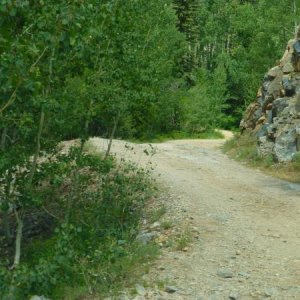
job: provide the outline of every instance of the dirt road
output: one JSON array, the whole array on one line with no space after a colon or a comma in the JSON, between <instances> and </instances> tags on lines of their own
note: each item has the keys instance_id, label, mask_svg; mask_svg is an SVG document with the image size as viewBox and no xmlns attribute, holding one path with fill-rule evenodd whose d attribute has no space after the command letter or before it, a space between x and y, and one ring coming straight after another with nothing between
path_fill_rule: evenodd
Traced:
<instances>
[{"instance_id":1,"label":"dirt road","mask_svg":"<svg viewBox=\"0 0 300 300\"><path fill-rule=\"evenodd\" d=\"M173 251L166 249L146 278L155 278L159 281L166 282L177 289L173 294L164 293L147 299L217 299L300 299L300 185L284 182L265 175L259 171L250 169L230 159L219 150L222 140L182 140L155 144L156 154L151 158L157 174L160 174L160 180L171 192L168 205L174 215L173 220L188 222L192 232L192 242L185 251ZM132 151L124 147L124 142L115 141L112 151L143 165L149 160L143 151L147 145L136 145ZM106 141L94 138L91 143L97 148L104 147Z\"/></svg>"}]
</instances>

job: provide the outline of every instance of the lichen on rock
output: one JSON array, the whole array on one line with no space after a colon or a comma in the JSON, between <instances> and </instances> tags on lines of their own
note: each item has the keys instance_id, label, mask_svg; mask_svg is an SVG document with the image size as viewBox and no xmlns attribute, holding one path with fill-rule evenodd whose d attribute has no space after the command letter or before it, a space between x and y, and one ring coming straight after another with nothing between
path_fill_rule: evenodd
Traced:
<instances>
[{"instance_id":1,"label":"lichen on rock","mask_svg":"<svg viewBox=\"0 0 300 300\"><path fill-rule=\"evenodd\" d=\"M278 65L268 71L265 76L261 87L258 92L256 101L249 105L241 122L240 127L242 134L245 132L251 132L256 135L258 153L262 156L267 156L272 155L274 159L280 162L284 162L291 161L296 153L300 151L300 27L296 38L289 41L285 52Z\"/></svg>"}]
</instances>

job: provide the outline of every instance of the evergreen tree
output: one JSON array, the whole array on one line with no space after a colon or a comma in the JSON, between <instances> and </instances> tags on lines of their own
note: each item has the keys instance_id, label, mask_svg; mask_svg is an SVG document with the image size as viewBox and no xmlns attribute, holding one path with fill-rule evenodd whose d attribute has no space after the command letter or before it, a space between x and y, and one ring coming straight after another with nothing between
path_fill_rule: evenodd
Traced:
<instances>
[{"instance_id":1,"label":"evergreen tree","mask_svg":"<svg viewBox=\"0 0 300 300\"><path fill-rule=\"evenodd\" d=\"M199 43L199 25L197 21L197 18L199 10L199 0L174 0L174 6L178 19L177 26L179 31L185 34L187 43L187 47L186 52L183 58L182 68L183 72L187 74L187 79L191 80L193 71L195 71L199 65L198 57Z\"/></svg>"}]
</instances>

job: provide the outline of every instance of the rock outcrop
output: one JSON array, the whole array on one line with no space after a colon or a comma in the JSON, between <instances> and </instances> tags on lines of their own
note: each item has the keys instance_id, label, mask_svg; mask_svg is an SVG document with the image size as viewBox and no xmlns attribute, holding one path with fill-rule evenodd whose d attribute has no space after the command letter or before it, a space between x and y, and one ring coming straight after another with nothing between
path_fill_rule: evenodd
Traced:
<instances>
[{"instance_id":1,"label":"rock outcrop","mask_svg":"<svg viewBox=\"0 0 300 300\"><path fill-rule=\"evenodd\" d=\"M284 162L291 161L296 153L300 151L300 27L296 38L288 42L287 48L279 64L275 67L269 70L265 76L262 87L258 91L256 101L249 105L241 122L240 126L242 133L251 131L257 136L257 145L258 153L262 156L272 155L274 159L280 162Z\"/></svg>"}]
</instances>

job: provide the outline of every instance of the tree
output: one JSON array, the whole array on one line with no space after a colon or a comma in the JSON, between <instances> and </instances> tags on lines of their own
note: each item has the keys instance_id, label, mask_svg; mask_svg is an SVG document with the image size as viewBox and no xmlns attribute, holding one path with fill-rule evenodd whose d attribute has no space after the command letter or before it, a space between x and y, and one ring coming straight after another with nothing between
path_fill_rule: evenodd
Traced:
<instances>
[{"instance_id":1,"label":"tree","mask_svg":"<svg viewBox=\"0 0 300 300\"><path fill-rule=\"evenodd\" d=\"M199 67L208 71L208 77L212 75L220 66L224 66L227 77L225 85L227 90L223 112L228 116L227 121L222 125L228 128L238 125L246 105L255 98L256 91L265 71L279 60L289 38L293 37L293 29L299 16L296 1L290 0L269 2L265 0L255 1L220 0L212 1L199 1L195 18L193 14L193 24L188 23L187 18L179 19L190 27L190 31L197 27L196 43L198 44L197 59ZM189 1L177 1L182 9L187 9ZM182 25L179 29L187 31ZM215 84L211 83L201 83L204 84Z\"/></svg>"},{"instance_id":2,"label":"tree","mask_svg":"<svg viewBox=\"0 0 300 300\"><path fill-rule=\"evenodd\" d=\"M78 155L80 161L84 144L92 132L112 137L118 132L124 136L150 134L159 131L163 122L171 122L176 106L176 101L167 103L174 105L173 111L165 105L173 82L177 80L175 73L175 62L182 53L183 39L176 29L175 22L176 18L170 1L162 0L153 2L144 0L130 2L106 0L101 2L95 1L44 1L5 1L1 3L0 12L0 134L1 138L0 159L1 210L5 221L7 242L15 238L15 257L12 267L17 269L21 262L22 236L25 218L29 211L42 206L44 199L38 195L38 188L43 177L39 170L41 156L45 159L55 153L58 144L65 138L79 138L81 143ZM14 218L17 229L14 235L8 218ZM70 200L66 219L68 224L73 204Z\"/></svg>"},{"instance_id":3,"label":"tree","mask_svg":"<svg viewBox=\"0 0 300 300\"><path fill-rule=\"evenodd\" d=\"M174 8L175 8L178 20L177 24L178 30L184 34L186 38L187 43L187 47L186 52L183 58L182 67L183 71L186 75L188 81L192 80L192 76L193 72L199 67L199 31L199 24L197 18L199 11L199 7L200 5L198 0L192 0L188 1L184 0L174 0Z\"/></svg>"}]
</instances>

